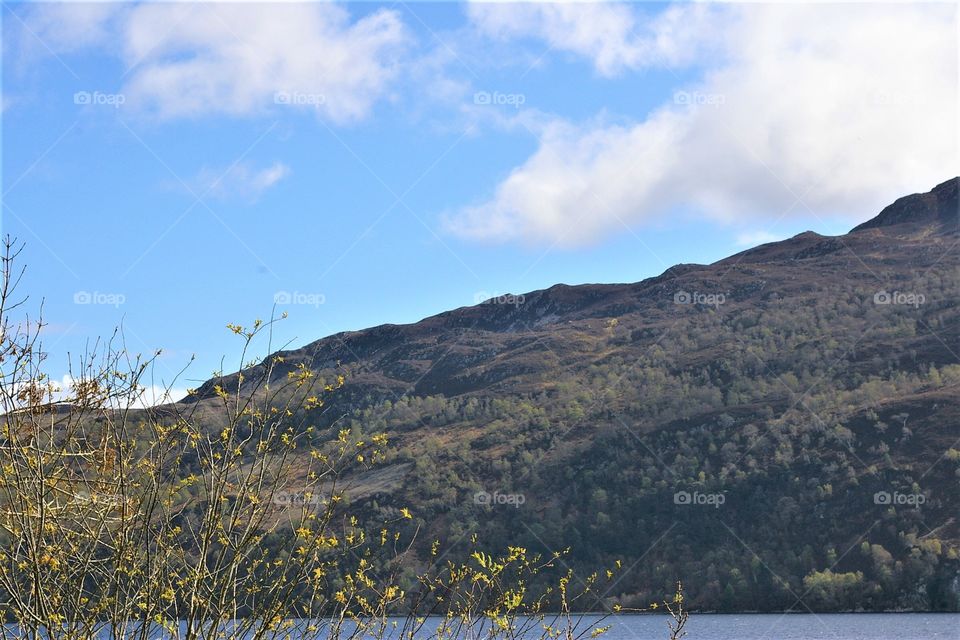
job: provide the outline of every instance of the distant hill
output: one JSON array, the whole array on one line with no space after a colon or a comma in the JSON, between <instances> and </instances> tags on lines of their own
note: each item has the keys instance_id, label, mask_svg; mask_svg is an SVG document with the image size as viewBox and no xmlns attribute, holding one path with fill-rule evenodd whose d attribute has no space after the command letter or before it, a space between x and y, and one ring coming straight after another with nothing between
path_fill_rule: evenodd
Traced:
<instances>
[{"instance_id":1,"label":"distant hill","mask_svg":"<svg viewBox=\"0 0 960 640\"><path fill-rule=\"evenodd\" d=\"M925 193L903 197L844 236L829 237L809 232L740 253L710 265L682 264L639 283L568 286L506 296L404 325L387 325L330 336L286 353L279 375L301 363L325 377L345 373L347 384L315 419L318 426L389 432L396 451L383 469L354 479L353 497L371 517L410 505L420 526L423 558L435 538L456 548L472 532L492 546L518 544L543 551L572 547L571 565L598 567L620 558L628 572L599 601L643 606L683 577L694 607L725 610L960 609L960 306L960 210L956 177ZM216 379L204 384L188 402L210 404Z\"/></svg>"}]
</instances>

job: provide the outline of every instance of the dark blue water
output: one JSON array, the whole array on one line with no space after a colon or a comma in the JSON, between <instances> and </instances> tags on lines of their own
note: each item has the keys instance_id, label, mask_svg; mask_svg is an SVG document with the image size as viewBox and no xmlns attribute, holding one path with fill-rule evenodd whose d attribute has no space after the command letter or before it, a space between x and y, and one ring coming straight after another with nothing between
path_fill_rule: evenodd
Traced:
<instances>
[{"instance_id":1,"label":"dark blue water","mask_svg":"<svg viewBox=\"0 0 960 640\"><path fill-rule=\"evenodd\" d=\"M688 620L684 640L960 640L960 614L744 614L738 615L694 614ZM574 635L580 640L590 640L590 631L600 625L612 627L598 640L669 640L668 617L656 615L631 615L609 616L604 619L595 616L585 615L580 618ZM416 637L425 640L435 640L439 618L427 618ZM489 625L463 633L460 640L484 640L489 630ZM394 618L398 627L388 626L383 640L400 640L403 618ZM531 619L532 627L528 633L518 636L518 640L538 640L541 636L539 625ZM297 626L279 637L297 638L307 621L297 621ZM329 638L329 626L317 634L306 634L312 640ZM9 637L18 637L17 628L12 625L4 625ZM169 636L159 630L150 636L156 640L166 640ZM346 623L342 638L350 638L350 624ZM545 621L555 625L560 624L548 616ZM373 636L362 634L356 640L362 640ZM111 636L105 631L100 637L106 640Z\"/></svg>"},{"instance_id":2,"label":"dark blue water","mask_svg":"<svg viewBox=\"0 0 960 640\"><path fill-rule=\"evenodd\" d=\"M768 614L714 615L691 615L686 627L687 634L684 640L960 640L960 614ZM606 620L606 624L613 624L612 629L602 637L608 640L668 640L669 636L665 618L657 616L620 616Z\"/></svg>"},{"instance_id":3,"label":"dark blue water","mask_svg":"<svg viewBox=\"0 0 960 640\"><path fill-rule=\"evenodd\" d=\"M742 614L738 615L692 614L687 622L685 640L960 640L960 614L809 614ZM599 637L599 640L669 640L670 634L667 624L669 617L665 615L629 615L609 616L603 619L597 616L583 615L577 624L577 631L581 640L589 640L591 630L599 626L611 625L611 629ZM439 620L428 619L419 636L427 639L432 637ZM485 629L466 634L463 640L483 640ZM523 636L532 640L540 638L538 623L531 631ZM548 616L546 622L555 625L559 624ZM387 634L389 640L391 635L400 635L395 632Z\"/></svg>"}]
</instances>

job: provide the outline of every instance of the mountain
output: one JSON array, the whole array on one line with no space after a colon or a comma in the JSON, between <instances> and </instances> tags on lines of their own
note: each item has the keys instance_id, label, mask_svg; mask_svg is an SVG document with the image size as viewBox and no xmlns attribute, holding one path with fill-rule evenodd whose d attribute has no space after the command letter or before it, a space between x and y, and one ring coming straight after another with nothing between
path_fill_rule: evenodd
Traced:
<instances>
[{"instance_id":1,"label":"mountain","mask_svg":"<svg viewBox=\"0 0 960 640\"><path fill-rule=\"evenodd\" d=\"M854 228L853 232L876 228L897 227L902 234L909 228L918 229L929 227L942 233L957 233L959 222L957 204L957 179L952 179L942 183L926 194L913 194L899 199L884 209L874 218Z\"/></svg>"},{"instance_id":2,"label":"mountain","mask_svg":"<svg viewBox=\"0 0 960 640\"><path fill-rule=\"evenodd\" d=\"M723 610L960 610L960 306L958 177L926 193L904 196L844 236L828 237L809 231L783 241L761 245L709 265L681 264L639 283L566 286L501 297L403 325L386 325L330 336L282 354L279 377L301 364L325 378L343 373L347 382L324 409L309 416L320 428L389 433L395 451L381 469L353 478L352 499L372 518L406 504L415 512L425 562L433 539L456 549L473 532L493 547L517 544L548 552L571 546L570 564L578 568L604 566L619 558L628 570L594 605L644 606L682 577L694 607ZM213 404L214 385L236 383L235 375L208 381L185 403Z\"/></svg>"}]
</instances>

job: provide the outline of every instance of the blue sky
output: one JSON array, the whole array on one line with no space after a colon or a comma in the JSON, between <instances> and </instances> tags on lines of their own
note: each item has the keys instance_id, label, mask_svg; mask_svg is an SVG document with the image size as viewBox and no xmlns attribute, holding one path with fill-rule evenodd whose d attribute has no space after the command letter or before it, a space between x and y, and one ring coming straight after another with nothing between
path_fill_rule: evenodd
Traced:
<instances>
[{"instance_id":1,"label":"blue sky","mask_svg":"<svg viewBox=\"0 0 960 640\"><path fill-rule=\"evenodd\" d=\"M569 283L638 281L679 262L709 263L754 244L811 229L827 235L844 232L896 196L925 189L957 173L957 11L953 5L711 5L366 3L362 4L9 4L3 5L2 230L26 243L24 288L34 309L43 300L51 375L62 376L68 355L121 323L131 351L165 350L155 373L166 383L195 354L197 358L177 387L193 386L210 375L224 355L235 364L237 342L223 326L269 316L276 299L289 316L279 327L279 341L299 345L338 331L411 321L490 296Z\"/></svg>"}]
</instances>

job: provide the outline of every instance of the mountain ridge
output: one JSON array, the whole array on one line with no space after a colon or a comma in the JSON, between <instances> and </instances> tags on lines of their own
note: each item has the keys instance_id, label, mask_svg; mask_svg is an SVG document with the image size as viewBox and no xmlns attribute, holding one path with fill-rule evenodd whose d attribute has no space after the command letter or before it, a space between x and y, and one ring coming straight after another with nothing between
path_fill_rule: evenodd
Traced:
<instances>
[{"instance_id":1,"label":"mountain ridge","mask_svg":"<svg viewBox=\"0 0 960 640\"><path fill-rule=\"evenodd\" d=\"M806 233L746 250L708 265L681 264L637 283L561 285L443 312L414 323L338 333L286 352L274 375L280 379L301 363L325 381L344 374L347 381L322 408L304 414L321 438L339 428L388 434L395 448L381 477L353 477L357 506L373 521L408 505L425 537L454 545L470 531L494 547L519 544L545 552L572 546L571 564L583 570L620 560L636 567L605 601L638 607L682 577L698 607L728 611L787 610L802 604L813 610L960 610L960 503L955 486L960 473L960 263L953 220L958 178L898 200L842 237ZM236 373L208 381L188 403L213 406L213 384L235 389ZM523 508L477 503L478 492L525 495ZM724 495L723 508L703 509L678 500L687 495ZM263 363L243 373L251 381L264 371ZM911 504L891 503L900 496L912 497ZM429 559L429 545L416 551Z\"/></svg>"},{"instance_id":2,"label":"mountain ridge","mask_svg":"<svg viewBox=\"0 0 960 640\"><path fill-rule=\"evenodd\" d=\"M957 232L957 227L960 222L960 212L957 207L959 178L952 178L939 184L926 193L917 193L902 197L886 207L876 216L851 230L851 233L864 230L895 226L906 224L920 224L934 222L943 226L945 231Z\"/></svg>"},{"instance_id":3,"label":"mountain ridge","mask_svg":"<svg viewBox=\"0 0 960 640\"><path fill-rule=\"evenodd\" d=\"M873 230L910 236L916 233L916 226L936 221L944 232L960 232L960 205L958 201L958 186L960 180L957 176L941 183L928 192L904 196L885 208L875 217L855 227L842 236L825 236L813 231L806 231L784 240L761 244L710 264L682 263L671 266L659 275L631 283L594 283L574 285L558 283L546 288L520 294L507 293L477 304L443 311L410 323L386 323L363 329L343 331L309 342L301 347L282 351L294 357L306 351L316 350L325 341L339 341L346 344L362 336L384 337L403 334L416 328L436 329L441 320L450 320L454 328L465 318L470 318L469 328L499 331L516 324L519 307L539 309L538 323L543 324L576 306L601 298L605 294L619 294L660 285L665 281L707 270L711 267L792 260L814 259L829 253L843 251L847 246L842 240L856 233ZM200 387L195 398L210 397L214 382L209 381ZM952 226L944 223L950 219L957 223ZM535 326L528 322L524 327Z\"/></svg>"}]
</instances>

